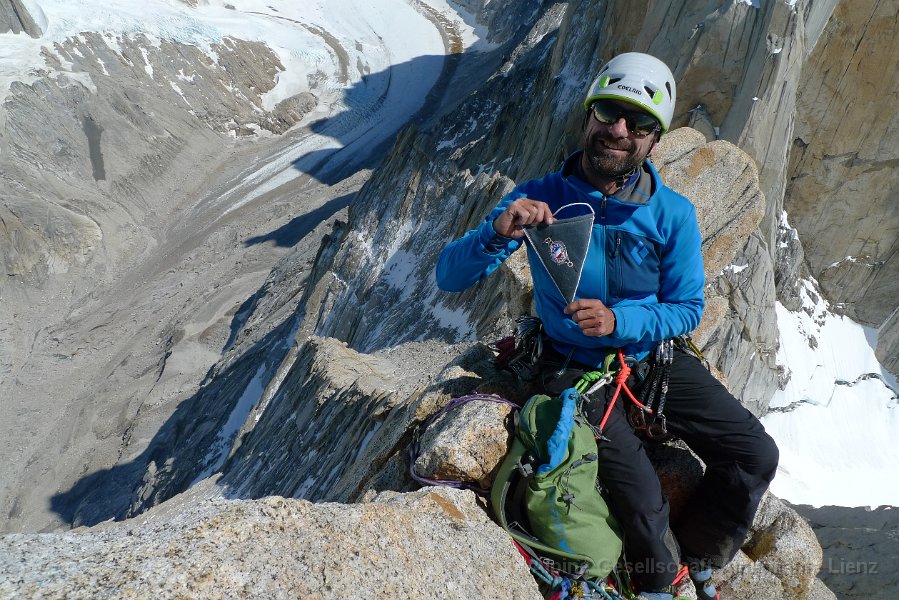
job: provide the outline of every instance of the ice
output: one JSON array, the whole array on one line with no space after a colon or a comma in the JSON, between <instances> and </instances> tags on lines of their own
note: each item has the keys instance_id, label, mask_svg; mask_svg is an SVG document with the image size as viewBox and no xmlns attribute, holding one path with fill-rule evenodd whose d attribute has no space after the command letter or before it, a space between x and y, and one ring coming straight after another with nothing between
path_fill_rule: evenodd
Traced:
<instances>
[{"instance_id":1,"label":"ice","mask_svg":"<svg viewBox=\"0 0 899 600\"><path fill-rule=\"evenodd\" d=\"M893 475L899 460L899 446L894 442L899 429L899 407L896 394L896 379L880 365L874 354L877 334L845 317L833 314L810 281L803 284L803 310L790 312L778 302L776 309L781 338L777 361L789 371L790 379L785 389L775 393L770 406L774 410L761 419L767 430L775 439L781 451L780 466L771 491L790 502L820 506L828 505L859 506L899 505L899 479Z\"/></svg>"}]
</instances>

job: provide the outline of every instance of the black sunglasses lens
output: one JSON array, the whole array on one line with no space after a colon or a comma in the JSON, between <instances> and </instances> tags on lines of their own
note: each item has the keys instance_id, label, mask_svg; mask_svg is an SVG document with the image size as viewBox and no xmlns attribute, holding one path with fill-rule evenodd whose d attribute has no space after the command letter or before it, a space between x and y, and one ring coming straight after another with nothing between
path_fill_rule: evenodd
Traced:
<instances>
[{"instance_id":1,"label":"black sunglasses lens","mask_svg":"<svg viewBox=\"0 0 899 600\"><path fill-rule=\"evenodd\" d=\"M602 123L607 124L614 124L619 118L624 118L628 129L632 133L636 135L644 136L654 132L659 129L658 121L651 115L643 112L626 110L608 101L598 100L592 104L592 111L595 118Z\"/></svg>"},{"instance_id":2,"label":"black sunglasses lens","mask_svg":"<svg viewBox=\"0 0 899 600\"><path fill-rule=\"evenodd\" d=\"M658 123L655 118L650 115L637 113L632 113L628 120L627 119L628 129L633 133L639 135L646 135L655 132L658 128Z\"/></svg>"},{"instance_id":3,"label":"black sunglasses lens","mask_svg":"<svg viewBox=\"0 0 899 600\"><path fill-rule=\"evenodd\" d=\"M610 103L598 101L593 103L592 108L594 117L599 121L605 124L611 124L617 121L622 116L621 111L618 107Z\"/></svg>"}]
</instances>

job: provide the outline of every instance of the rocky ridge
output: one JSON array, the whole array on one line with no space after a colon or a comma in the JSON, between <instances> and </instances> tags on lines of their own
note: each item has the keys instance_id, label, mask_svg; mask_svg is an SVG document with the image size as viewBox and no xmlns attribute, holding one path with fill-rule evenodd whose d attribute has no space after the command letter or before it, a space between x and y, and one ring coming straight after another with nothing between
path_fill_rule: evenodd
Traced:
<instances>
[{"instance_id":1,"label":"rocky ridge","mask_svg":"<svg viewBox=\"0 0 899 600\"><path fill-rule=\"evenodd\" d=\"M4 0L0 5L0 33L10 32L13 33L25 33L34 38L40 37L42 33L41 20L44 16L35 5L26 6L21 0ZM32 15L28 7L37 8L37 14Z\"/></svg>"},{"instance_id":2,"label":"rocky ridge","mask_svg":"<svg viewBox=\"0 0 899 600\"><path fill-rule=\"evenodd\" d=\"M357 597L448 598L465 597L540 598L536 585L511 544L478 507L471 492L440 489L403 494L384 493L365 504L320 504L277 497L240 502L189 496L190 501L155 509L135 520L87 532L48 535L20 534L0 538L2 577L0 581L0 597L59 598L318 598ZM473 556L479 557L476 569L471 562Z\"/></svg>"}]
</instances>

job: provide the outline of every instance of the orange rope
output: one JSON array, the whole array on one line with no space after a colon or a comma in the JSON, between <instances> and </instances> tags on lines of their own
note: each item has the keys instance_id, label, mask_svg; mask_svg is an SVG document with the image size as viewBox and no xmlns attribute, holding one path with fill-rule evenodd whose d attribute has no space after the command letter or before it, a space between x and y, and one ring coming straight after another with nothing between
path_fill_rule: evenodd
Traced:
<instances>
[{"instance_id":1,"label":"orange rope","mask_svg":"<svg viewBox=\"0 0 899 600\"><path fill-rule=\"evenodd\" d=\"M626 382L631 372L631 367L626 362L622 351L619 347L617 351L618 360L621 368L615 378L616 389L610 402L598 427L600 434L603 430L619 397L622 390L624 390L629 399L634 403L642 410L650 414L654 412L643 404L639 402L627 386Z\"/></svg>"}]
</instances>

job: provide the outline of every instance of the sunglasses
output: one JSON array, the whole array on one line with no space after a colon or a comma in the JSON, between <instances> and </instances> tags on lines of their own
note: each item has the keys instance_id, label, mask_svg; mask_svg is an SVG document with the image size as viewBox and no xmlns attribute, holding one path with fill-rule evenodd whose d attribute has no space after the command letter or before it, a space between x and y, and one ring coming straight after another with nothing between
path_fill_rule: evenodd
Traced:
<instances>
[{"instance_id":1,"label":"sunglasses","mask_svg":"<svg viewBox=\"0 0 899 600\"><path fill-rule=\"evenodd\" d=\"M627 130L635 136L643 137L660 130L660 124L655 117L645 112L624 109L618 105L608 100L597 100L591 104L592 114L597 121L610 125L615 123L621 118L625 119Z\"/></svg>"}]
</instances>

